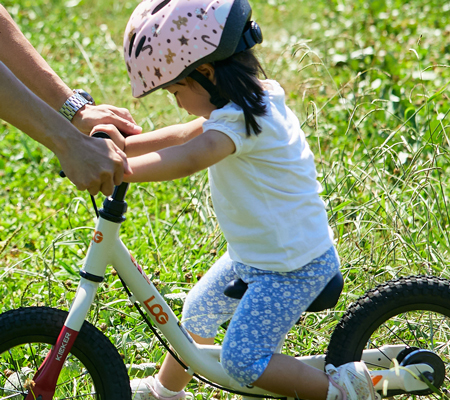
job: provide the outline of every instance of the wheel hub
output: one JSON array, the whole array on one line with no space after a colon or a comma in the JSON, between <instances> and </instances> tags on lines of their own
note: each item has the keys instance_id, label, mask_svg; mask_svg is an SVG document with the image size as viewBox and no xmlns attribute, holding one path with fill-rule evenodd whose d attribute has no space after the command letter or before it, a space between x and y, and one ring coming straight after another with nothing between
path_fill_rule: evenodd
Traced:
<instances>
[{"instance_id":1,"label":"wheel hub","mask_svg":"<svg viewBox=\"0 0 450 400\"><path fill-rule=\"evenodd\" d=\"M404 356L400 363L401 366L404 366L418 364L427 364L432 368L434 372L430 373L422 374L421 378L425 382L427 381L437 389L441 386L444 381L445 377L445 365L441 358L433 352L428 350L422 349L417 349L410 352ZM422 391L419 393L424 394L424 392Z\"/></svg>"}]
</instances>

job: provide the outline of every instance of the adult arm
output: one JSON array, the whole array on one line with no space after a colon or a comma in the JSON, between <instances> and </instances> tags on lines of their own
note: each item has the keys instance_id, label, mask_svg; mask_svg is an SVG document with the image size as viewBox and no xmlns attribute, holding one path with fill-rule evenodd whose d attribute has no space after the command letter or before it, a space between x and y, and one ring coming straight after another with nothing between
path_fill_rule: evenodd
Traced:
<instances>
[{"instance_id":1,"label":"adult arm","mask_svg":"<svg viewBox=\"0 0 450 400\"><path fill-rule=\"evenodd\" d=\"M113 186L121 183L124 173L131 173L124 153L111 141L94 138L84 135L79 131L62 116L24 86L4 64L0 62L0 118L12 124L54 152L58 158L65 173L72 182L81 190L87 189L93 196L100 191L107 195L112 194Z\"/></svg>"},{"instance_id":2,"label":"adult arm","mask_svg":"<svg viewBox=\"0 0 450 400\"><path fill-rule=\"evenodd\" d=\"M67 99L73 94L71 89L66 85L34 48L22 33L5 8L0 3L0 59L14 74L20 80L34 93L55 110L58 112ZM95 125L102 123L115 125L123 132L130 135L140 133L142 129L136 125L128 110L108 105L102 105L96 106L86 105L76 113L72 121L75 126L84 133L88 134Z\"/></svg>"},{"instance_id":3,"label":"adult arm","mask_svg":"<svg viewBox=\"0 0 450 400\"><path fill-rule=\"evenodd\" d=\"M234 143L228 136L221 132L213 130L209 130L182 145L170 147L165 149L129 159L130 166L134 172L130 175L123 178L125 181L132 182L165 181L185 177L197 172L217 163L235 151L235 147Z\"/></svg>"}]
</instances>

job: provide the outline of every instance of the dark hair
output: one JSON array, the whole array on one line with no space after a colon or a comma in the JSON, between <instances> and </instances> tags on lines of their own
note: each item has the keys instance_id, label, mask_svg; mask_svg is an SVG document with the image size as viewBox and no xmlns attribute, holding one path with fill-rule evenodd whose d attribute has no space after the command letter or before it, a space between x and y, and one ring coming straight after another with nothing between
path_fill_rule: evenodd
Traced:
<instances>
[{"instance_id":1,"label":"dark hair","mask_svg":"<svg viewBox=\"0 0 450 400\"><path fill-rule=\"evenodd\" d=\"M266 115L266 107L263 102L263 89L258 77L261 73L267 79L265 72L251 49L233 55L224 60L214 62L216 86L220 95L227 100L230 100L242 108L244 113L247 137L251 135L251 129L257 135L261 132L261 128L254 117Z\"/></svg>"}]
</instances>

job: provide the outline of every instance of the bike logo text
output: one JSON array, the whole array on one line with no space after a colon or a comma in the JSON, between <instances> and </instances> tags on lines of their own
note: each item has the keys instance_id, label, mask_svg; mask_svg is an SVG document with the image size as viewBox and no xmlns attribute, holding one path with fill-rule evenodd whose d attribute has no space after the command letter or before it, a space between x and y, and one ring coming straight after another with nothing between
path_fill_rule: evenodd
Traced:
<instances>
[{"instance_id":1,"label":"bike logo text","mask_svg":"<svg viewBox=\"0 0 450 400\"><path fill-rule=\"evenodd\" d=\"M153 304L149 304L155 299L155 295L143 302L151 314L155 317L156 321L160 324L166 324L168 321L168 317L167 313L164 312L162 307L161 305L157 303Z\"/></svg>"},{"instance_id":2,"label":"bike logo text","mask_svg":"<svg viewBox=\"0 0 450 400\"><path fill-rule=\"evenodd\" d=\"M61 357L62 357L65 351L66 347L69 342L71 335L71 333L67 332L66 331L64 338L56 356L56 360L59 361L61 361Z\"/></svg>"},{"instance_id":3,"label":"bike logo text","mask_svg":"<svg viewBox=\"0 0 450 400\"><path fill-rule=\"evenodd\" d=\"M98 231L94 231L94 235L92 240L96 243L98 244L98 243L102 242L103 238L103 236L102 232Z\"/></svg>"}]
</instances>

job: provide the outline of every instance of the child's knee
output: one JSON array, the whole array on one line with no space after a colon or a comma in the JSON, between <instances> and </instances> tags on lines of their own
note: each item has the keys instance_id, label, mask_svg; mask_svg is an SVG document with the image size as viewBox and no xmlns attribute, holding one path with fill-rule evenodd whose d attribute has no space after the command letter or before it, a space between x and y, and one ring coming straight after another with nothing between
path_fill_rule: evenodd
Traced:
<instances>
[{"instance_id":1,"label":"child's knee","mask_svg":"<svg viewBox=\"0 0 450 400\"><path fill-rule=\"evenodd\" d=\"M242 385L249 385L256 381L262 374L267 366L270 359L270 356L258 359L250 354L244 354L238 351L222 351L221 363L226 373Z\"/></svg>"}]
</instances>

